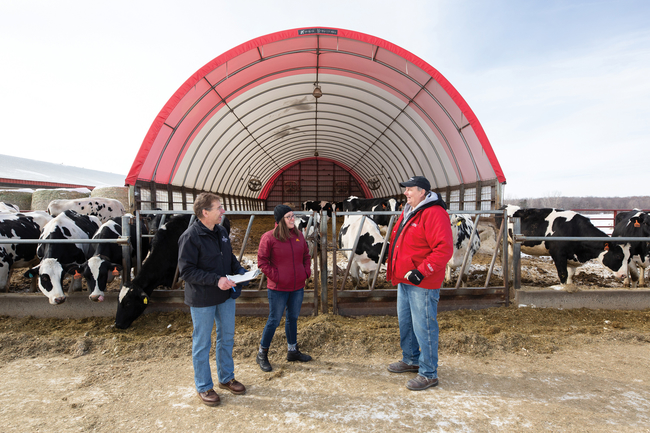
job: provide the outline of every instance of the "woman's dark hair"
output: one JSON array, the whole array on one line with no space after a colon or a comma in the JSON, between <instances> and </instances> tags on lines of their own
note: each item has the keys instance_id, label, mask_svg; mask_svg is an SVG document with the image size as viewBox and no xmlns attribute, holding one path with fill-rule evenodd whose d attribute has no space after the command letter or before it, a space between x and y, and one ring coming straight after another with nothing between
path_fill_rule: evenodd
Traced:
<instances>
[{"instance_id":1,"label":"woman's dark hair","mask_svg":"<svg viewBox=\"0 0 650 433\"><path fill-rule=\"evenodd\" d=\"M286 223L286 219L283 217L277 224L273 232L273 236L279 241L283 242L290 238L291 234L298 236L298 231L296 227L290 230Z\"/></svg>"}]
</instances>

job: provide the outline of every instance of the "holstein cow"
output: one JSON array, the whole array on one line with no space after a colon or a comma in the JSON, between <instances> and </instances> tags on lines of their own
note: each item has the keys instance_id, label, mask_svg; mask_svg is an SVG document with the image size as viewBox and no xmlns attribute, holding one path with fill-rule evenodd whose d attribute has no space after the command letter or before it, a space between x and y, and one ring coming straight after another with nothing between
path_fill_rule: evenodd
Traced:
<instances>
[{"instance_id":1,"label":"holstein cow","mask_svg":"<svg viewBox=\"0 0 650 433\"><path fill-rule=\"evenodd\" d=\"M77 266L85 262L88 257L92 256L94 249L93 244L57 244L44 243L38 244L37 255L41 259L41 263L27 271L24 276L30 278L38 276L38 284L40 291L48 297L50 304L54 305L63 303L66 299L62 285L64 278L69 270L73 273ZM99 220L96 216L81 215L71 210L67 210L46 224L40 237L43 240L66 239L90 239L100 226ZM80 286L81 280L73 280L70 286L69 293Z\"/></svg>"},{"instance_id":2,"label":"holstein cow","mask_svg":"<svg viewBox=\"0 0 650 433\"><path fill-rule=\"evenodd\" d=\"M121 202L115 199L95 197L89 197L87 198L64 200L54 200L49 203L47 211L50 215L54 216L58 215L66 210L73 210L80 214L90 215L98 217L102 224L112 218L121 216L125 214L125 209Z\"/></svg>"},{"instance_id":3,"label":"holstein cow","mask_svg":"<svg viewBox=\"0 0 650 433\"><path fill-rule=\"evenodd\" d=\"M474 229L474 224L472 220L472 216L467 214L449 214L452 232L452 237L454 241L453 250L453 255L447 264L445 281L449 284L452 280L452 270L461 266L466 252L469 248L469 253L464 275L460 276L463 286L465 286L465 280L468 273L474 255L480 248L480 239L478 233L475 233L470 245L470 237Z\"/></svg>"},{"instance_id":4,"label":"holstein cow","mask_svg":"<svg viewBox=\"0 0 650 433\"><path fill-rule=\"evenodd\" d=\"M397 207L397 201L393 198L384 198L362 199L355 196L349 196L343 203L343 210L351 212L355 211L370 212L396 211ZM390 215L372 215L371 218L380 226L382 226L384 234L390 221Z\"/></svg>"},{"instance_id":5,"label":"holstein cow","mask_svg":"<svg viewBox=\"0 0 650 433\"><path fill-rule=\"evenodd\" d=\"M334 209L334 205L330 202L324 201L305 201L302 205L302 211L313 211L320 212L321 210L325 210L330 218Z\"/></svg>"},{"instance_id":6,"label":"holstein cow","mask_svg":"<svg viewBox=\"0 0 650 433\"><path fill-rule=\"evenodd\" d=\"M178 241L181 235L187 228L191 218L190 214L173 216L158 229L151 243L151 252L143 262L141 270L131 283L124 284L119 296L115 324L116 328L126 329L143 313L147 306L151 295L154 289L161 285L169 287L172 285L178 261Z\"/></svg>"},{"instance_id":7,"label":"holstein cow","mask_svg":"<svg viewBox=\"0 0 650 433\"><path fill-rule=\"evenodd\" d=\"M48 221L52 219L50 215L44 216L38 213L9 213L7 214L0 214L0 242L12 239L38 239L41 234L42 227L46 225ZM2 243L0 246L0 290L8 291L11 272L14 268L34 266L39 261L36 252L37 244L18 244Z\"/></svg>"},{"instance_id":8,"label":"holstein cow","mask_svg":"<svg viewBox=\"0 0 650 433\"><path fill-rule=\"evenodd\" d=\"M536 242L528 241L521 244L521 251L526 254L538 256L551 256L556 267L561 284L572 284L576 268L593 259L612 270L617 278L624 278L627 274L628 263L630 256L630 244L620 245L613 242L609 236L594 226L589 219L575 212L558 209L545 208L541 209L521 209L517 206L507 205L507 216L521 218L521 233L526 236L567 237L602 237L604 241L548 241ZM509 254L512 258L513 232L513 222L508 223ZM497 216L497 225L501 224L501 218Z\"/></svg>"},{"instance_id":9,"label":"holstein cow","mask_svg":"<svg viewBox=\"0 0 650 433\"><path fill-rule=\"evenodd\" d=\"M618 214L616 217L616 224L611 237L650 237L650 214L640 210L636 209L635 210ZM636 288L638 283L642 287L646 285L645 278L645 269L650 267L650 242L630 242L630 261L628 265L628 274L623 284Z\"/></svg>"},{"instance_id":10,"label":"holstein cow","mask_svg":"<svg viewBox=\"0 0 650 433\"><path fill-rule=\"evenodd\" d=\"M346 215L339 234L338 244L341 249L349 249L345 253L348 258L352 263L350 269L350 273L356 289L362 277L361 272L368 274L368 286L380 267L379 259L384 241L384 240L375 221L366 216L356 250L353 253L351 250L354 245L354 241L360 227L363 216L351 215ZM381 263L382 264L386 263L387 248Z\"/></svg>"},{"instance_id":11,"label":"holstein cow","mask_svg":"<svg viewBox=\"0 0 650 433\"><path fill-rule=\"evenodd\" d=\"M89 299L95 302L99 302L103 301L107 284L111 282L115 276L119 276L123 268L123 246L116 243L105 243L97 245L94 255L78 268L86 281L89 292ZM97 231L92 239L118 239L122 234L122 217L116 217L104 223ZM132 263L134 263L137 244L135 222L132 218L129 223L130 227L130 248ZM148 251L148 238L144 237L141 242L142 252Z\"/></svg>"},{"instance_id":12,"label":"holstein cow","mask_svg":"<svg viewBox=\"0 0 650 433\"><path fill-rule=\"evenodd\" d=\"M158 214L154 215L148 215L152 218L146 218L140 221L147 225L148 229L148 233L151 235L155 235L159 228L167 222L171 218L177 215L183 215L181 214ZM221 225L225 227L228 233L230 233L231 223L229 219L223 214ZM161 210L160 208L155 210Z\"/></svg>"},{"instance_id":13,"label":"holstein cow","mask_svg":"<svg viewBox=\"0 0 650 433\"><path fill-rule=\"evenodd\" d=\"M310 256L313 258L320 247L320 214L315 212L315 219L310 215L305 215L297 216L295 223L296 227L302 232L308 244ZM309 222L311 217L311 225Z\"/></svg>"},{"instance_id":14,"label":"holstein cow","mask_svg":"<svg viewBox=\"0 0 650 433\"><path fill-rule=\"evenodd\" d=\"M20 211L18 207L19 206L17 206L13 204L4 202L0 202L0 213L17 213Z\"/></svg>"}]
</instances>

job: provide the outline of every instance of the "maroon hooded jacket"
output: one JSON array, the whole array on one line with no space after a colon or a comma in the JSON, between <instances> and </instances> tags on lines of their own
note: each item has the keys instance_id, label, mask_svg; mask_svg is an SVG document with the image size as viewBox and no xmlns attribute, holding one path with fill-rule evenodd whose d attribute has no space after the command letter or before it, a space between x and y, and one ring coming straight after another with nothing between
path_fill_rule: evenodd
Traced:
<instances>
[{"instance_id":1,"label":"maroon hooded jacket","mask_svg":"<svg viewBox=\"0 0 650 433\"><path fill-rule=\"evenodd\" d=\"M292 231L288 240L282 242L273 237L273 230L267 232L262 236L258 251L258 266L264 273L268 279L267 288L272 290L285 291L294 291L305 287L305 283L311 274L310 258L308 246L302 234L298 230Z\"/></svg>"}]
</instances>

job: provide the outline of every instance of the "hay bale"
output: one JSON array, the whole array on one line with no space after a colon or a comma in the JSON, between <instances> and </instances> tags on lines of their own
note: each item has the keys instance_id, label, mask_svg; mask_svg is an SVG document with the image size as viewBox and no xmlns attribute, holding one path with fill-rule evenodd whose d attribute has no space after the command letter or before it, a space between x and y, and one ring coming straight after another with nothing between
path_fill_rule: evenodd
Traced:
<instances>
[{"instance_id":1,"label":"hay bale","mask_svg":"<svg viewBox=\"0 0 650 433\"><path fill-rule=\"evenodd\" d=\"M90 196L95 197L108 198L117 200L121 202L127 212L129 212L129 187L123 187L113 186L111 187L101 187L95 188L92 192Z\"/></svg>"},{"instance_id":2,"label":"hay bale","mask_svg":"<svg viewBox=\"0 0 650 433\"><path fill-rule=\"evenodd\" d=\"M0 190L0 202L4 202L13 204L18 206L21 211L29 211L31 210L33 190L31 189L15 189L13 190Z\"/></svg>"},{"instance_id":3,"label":"hay bale","mask_svg":"<svg viewBox=\"0 0 650 433\"><path fill-rule=\"evenodd\" d=\"M75 199L89 197L91 191L85 188L67 189L60 188L62 189L38 189L34 191L32 197L31 210L39 210L46 211L50 202L53 200L62 199Z\"/></svg>"}]
</instances>

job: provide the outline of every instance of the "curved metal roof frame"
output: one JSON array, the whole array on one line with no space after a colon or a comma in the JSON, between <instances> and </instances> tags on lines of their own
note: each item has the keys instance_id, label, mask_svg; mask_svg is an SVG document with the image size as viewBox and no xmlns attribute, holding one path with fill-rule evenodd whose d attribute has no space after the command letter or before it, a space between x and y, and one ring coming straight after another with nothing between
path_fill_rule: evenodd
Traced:
<instances>
[{"instance_id":1,"label":"curved metal roof frame","mask_svg":"<svg viewBox=\"0 0 650 433\"><path fill-rule=\"evenodd\" d=\"M345 167L367 188L366 180L381 178L380 188L374 191L375 197L401 194L398 182L415 175L425 175L435 189L497 179L504 184L505 177L482 126L461 95L438 71L410 52L376 37L343 29L319 28L286 30L257 38L232 49L211 61L189 78L174 94L156 117L143 142L125 182L133 186L138 179L244 197L266 199L272 183L280 173L298 161L316 157L334 161ZM250 177L256 177L265 187L258 193L247 188ZM322 89L322 98L312 96L316 85Z\"/></svg>"}]
</instances>

